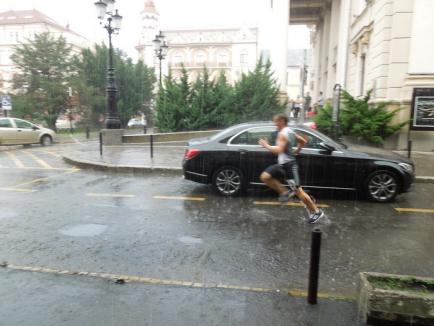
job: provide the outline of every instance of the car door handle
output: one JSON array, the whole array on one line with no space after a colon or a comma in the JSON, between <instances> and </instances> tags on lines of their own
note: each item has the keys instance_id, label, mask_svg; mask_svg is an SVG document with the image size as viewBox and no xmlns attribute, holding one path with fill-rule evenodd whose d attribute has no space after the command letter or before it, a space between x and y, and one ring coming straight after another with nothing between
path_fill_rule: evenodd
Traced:
<instances>
[{"instance_id":1,"label":"car door handle","mask_svg":"<svg viewBox=\"0 0 434 326\"><path fill-rule=\"evenodd\" d=\"M248 152L245 150L241 149L237 151L242 155L246 154Z\"/></svg>"}]
</instances>

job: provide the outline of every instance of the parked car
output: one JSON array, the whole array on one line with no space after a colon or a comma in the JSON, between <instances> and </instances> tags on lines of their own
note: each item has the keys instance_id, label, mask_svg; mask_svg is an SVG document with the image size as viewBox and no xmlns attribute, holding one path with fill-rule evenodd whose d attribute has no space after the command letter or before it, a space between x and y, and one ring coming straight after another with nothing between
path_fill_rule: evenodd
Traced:
<instances>
[{"instance_id":1,"label":"parked car","mask_svg":"<svg viewBox=\"0 0 434 326\"><path fill-rule=\"evenodd\" d=\"M128 128L142 128L146 126L146 122L142 119L130 119L127 124Z\"/></svg>"},{"instance_id":2,"label":"parked car","mask_svg":"<svg viewBox=\"0 0 434 326\"><path fill-rule=\"evenodd\" d=\"M0 145L16 145L35 144L39 143L44 146L48 146L52 144L55 137L55 133L53 130L39 126L27 121L21 119L13 118L0 118Z\"/></svg>"},{"instance_id":3,"label":"parked car","mask_svg":"<svg viewBox=\"0 0 434 326\"><path fill-rule=\"evenodd\" d=\"M301 183L304 188L318 189L358 191L364 194L370 199L377 202L387 202L393 200L396 195L409 191L414 179L414 165L412 161L406 158L390 152L367 147L362 150L358 150L336 142L320 132L302 125L290 125L296 132L308 140L297 158L300 168ZM207 139L196 139L190 140L183 160L183 171L185 179L205 184L211 184L220 195L231 196L237 195L245 189L264 186L259 177L262 171L268 166L277 162L277 157L258 145L258 139L267 137L270 142L274 142L277 134L275 126L270 122L260 122L235 125Z\"/></svg>"}]
</instances>

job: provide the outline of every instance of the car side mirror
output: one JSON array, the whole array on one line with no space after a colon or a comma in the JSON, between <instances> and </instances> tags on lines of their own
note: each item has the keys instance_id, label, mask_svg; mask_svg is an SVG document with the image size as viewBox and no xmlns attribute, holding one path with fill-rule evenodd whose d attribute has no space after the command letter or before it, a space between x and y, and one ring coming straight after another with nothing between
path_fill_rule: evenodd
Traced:
<instances>
[{"instance_id":1,"label":"car side mirror","mask_svg":"<svg viewBox=\"0 0 434 326\"><path fill-rule=\"evenodd\" d=\"M33 126L32 129L34 131L39 130L39 128L35 126Z\"/></svg>"},{"instance_id":2,"label":"car side mirror","mask_svg":"<svg viewBox=\"0 0 434 326\"><path fill-rule=\"evenodd\" d=\"M335 149L336 148L324 142L322 142L318 145L325 150L330 153L334 151Z\"/></svg>"},{"instance_id":3,"label":"car side mirror","mask_svg":"<svg viewBox=\"0 0 434 326\"><path fill-rule=\"evenodd\" d=\"M345 149L349 148L348 147L345 143L341 142L338 143Z\"/></svg>"}]
</instances>

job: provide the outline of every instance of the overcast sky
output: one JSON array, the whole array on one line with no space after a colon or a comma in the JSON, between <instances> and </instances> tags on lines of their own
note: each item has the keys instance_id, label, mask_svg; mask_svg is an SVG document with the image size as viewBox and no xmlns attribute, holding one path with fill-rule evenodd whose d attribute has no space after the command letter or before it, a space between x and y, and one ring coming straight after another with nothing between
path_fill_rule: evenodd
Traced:
<instances>
[{"instance_id":1,"label":"overcast sky","mask_svg":"<svg viewBox=\"0 0 434 326\"><path fill-rule=\"evenodd\" d=\"M256 27L260 21L264 6L268 5L270 0L153 0L160 15L160 25L162 29L180 29L213 28L223 27L228 28L245 26ZM81 34L93 42L106 41L107 36L97 20L94 5L95 0L0 0L0 12L11 10L37 9L55 20L62 25L69 24L71 29ZM144 6L145 0L117 0L115 6L123 17L123 25L119 35L114 40L115 46L124 49L130 56L135 57L134 47L138 42L140 12ZM309 33L307 29L299 26L290 29L289 42L290 48L304 48L309 46Z\"/></svg>"}]
</instances>

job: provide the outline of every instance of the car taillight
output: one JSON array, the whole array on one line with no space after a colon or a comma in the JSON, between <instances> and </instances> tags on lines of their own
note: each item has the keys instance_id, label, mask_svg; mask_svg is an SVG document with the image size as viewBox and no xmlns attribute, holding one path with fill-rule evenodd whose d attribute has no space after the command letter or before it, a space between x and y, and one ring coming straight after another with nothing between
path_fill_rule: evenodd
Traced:
<instances>
[{"instance_id":1,"label":"car taillight","mask_svg":"<svg viewBox=\"0 0 434 326\"><path fill-rule=\"evenodd\" d=\"M187 160L191 159L198 155L200 152L200 150L196 149L188 149L185 152L185 156L183 157Z\"/></svg>"}]
</instances>

